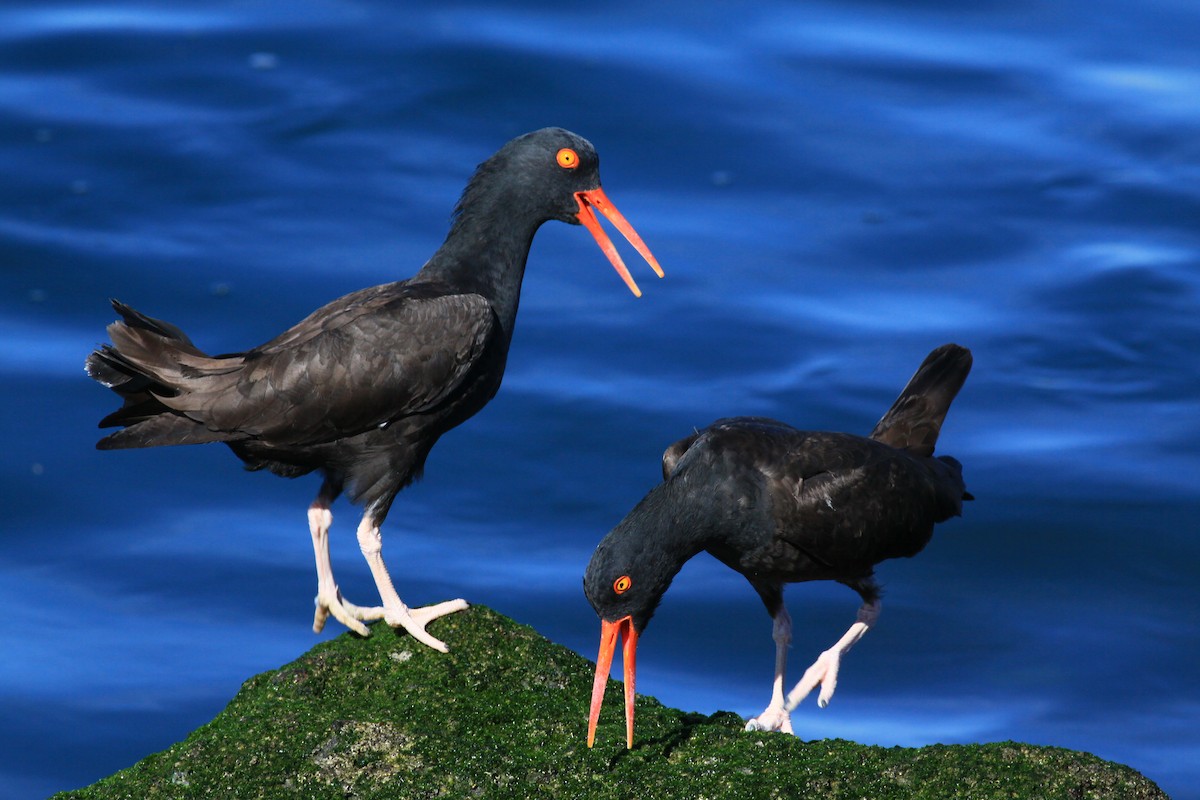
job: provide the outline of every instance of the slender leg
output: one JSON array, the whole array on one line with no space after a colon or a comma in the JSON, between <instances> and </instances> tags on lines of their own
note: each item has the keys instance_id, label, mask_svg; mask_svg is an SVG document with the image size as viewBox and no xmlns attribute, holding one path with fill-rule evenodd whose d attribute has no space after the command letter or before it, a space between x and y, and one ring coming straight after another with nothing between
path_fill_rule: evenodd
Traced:
<instances>
[{"instance_id":1,"label":"slender leg","mask_svg":"<svg viewBox=\"0 0 1200 800\"><path fill-rule=\"evenodd\" d=\"M749 731L781 731L787 733L793 733L789 711L785 706L785 700L783 688L787 657L787 649L791 641L791 620L786 608L782 604L774 615L773 636L776 646L776 663L771 702L761 714L747 722L745 729Z\"/></svg>"},{"instance_id":2,"label":"slender leg","mask_svg":"<svg viewBox=\"0 0 1200 800\"><path fill-rule=\"evenodd\" d=\"M785 708L788 712L794 708L818 685L822 686L818 698L818 706L822 708L827 706L836 688L837 680L841 657L876 623L881 609L881 604L877 595L869 599L864 597L865 602L859 609L856 621L834 646L820 654L816 661L806 670L802 678L787 696Z\"/></svg>"},{"instance_id":3,"label":"slender leg","mask_svg":"<svg viewBox=\"0 0 1200 800\"><path fill-rule=\"evenodd\" d=\"M465 600L457 599L417 609L410 609L401 600L394 587L381 555L382 545L379 523L368 510L361 520L357 533L360 548L370 568L383 602L383 618L391 627L402 627L417 640L441 652L449 651L445 644L426 632L425 627L432 620L444 615L462 610L469 607Z\"/></svg>"},{"instance_id":4,"label":"slender leg","mask_svg":"<svg viewBox=\"0 0 1200 800\"><path fill-rule=\"evenodd\" d=\"M331 565L328 534L332 521L330 507L338 492L335 484L326 481L308 511L309 526L313 542L318 580L318 592L316 597L313 630L317 633L322 631L330 615L350 629L363 636L369 635L369 631L361 621L383 618L385 610L381 607L365 608L354 605L343 598L334 578Z\"/></svg>"}]
</instances>

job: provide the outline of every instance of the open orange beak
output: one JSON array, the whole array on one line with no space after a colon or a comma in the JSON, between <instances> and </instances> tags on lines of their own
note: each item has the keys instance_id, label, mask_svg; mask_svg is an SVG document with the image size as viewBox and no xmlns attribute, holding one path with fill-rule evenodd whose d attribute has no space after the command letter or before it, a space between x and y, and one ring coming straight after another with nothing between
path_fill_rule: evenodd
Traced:
<instances>
[{"instance_id":1,"label":"open orange beak","mask_svg":"<svg viewBox=\"0 0 1200 800\"><path fill-rule=\"evenodd\" d=\"M633 745L635 692L636 650L638 636L630 615L613 622L602 620L601 638L590 708L587 744L589 748L593 746L596 729L618 637L624 634L623 662L624 668L624 684L627 738L627 747L631 749Z\"/></svg>"},{"instance_id":2,"label":"open orange beak","mask_svg":"<svg viewBox=\"0 0 1200 800\"><path fill-rule=\"evenodd\" d=\"M601 188L574 193L580 208L577 218L592 234L603 251L634 295L640 297L641 293L609 237L600 226L593 208L600 210L638 251L660 278L664 276L663 271L654 257L635 230L609 200Z\"/></svg>"}]
</instances>

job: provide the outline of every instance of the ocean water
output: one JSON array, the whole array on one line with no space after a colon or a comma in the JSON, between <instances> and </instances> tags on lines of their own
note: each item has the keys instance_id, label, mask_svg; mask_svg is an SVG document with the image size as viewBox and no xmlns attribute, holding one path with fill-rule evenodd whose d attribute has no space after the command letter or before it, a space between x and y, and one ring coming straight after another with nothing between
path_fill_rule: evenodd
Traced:
<instances>
[{"instance_id":1,"label":"ocean water","mask_svg":"<svg viewBox=\"0 0 1200 800\"><path fill-rule=\"evenodd\" d=\"M385 554L404 600L417 605L458 596L490 606L593 658L599 629L579 585L591 548L658 479L666 445L721 416L760 413L803 427L868 432L928 350L950 340L972 348L976 367L948 417L939 448L963 461L974 501L917 558L880 565L886 592L881 622L848 656L831 706L804 705L793 717L799 735L905 745L1014 739L1081 749L1137 767L1177 799L1200 798L1200 495L1200 7L1186 2L908 3L611 4L299 2L10 2L0 10L0 369L7 399L0 462L0 641L0 795L28 799L87 784L177 741L221 710L245 679L311 648L312 557L304 514L319 481L246 474L223 447L97 453L95 424L116 402L83 374L82 361L112 319L110 296L178 325L212 353L258 345L336 295L412 274L443 240L451 208L474 166L514 135L550 124L574 129L598 146L606 191L656 253L668 276L660 282L626 249L645 297L633 299L581 228L548 223L534 241L506 380L496 400L434 449L423 482L400 495L384 528ZM756 714L768 701L773 661L770 621L743 578L703 556L681 573L641 642L638 689L684 709ZM853 620L858 597L837 584L790 587L795 676ZM334 567L347 597L371 603L375 592L352 535L357 509L335 506Z\"/></svg>"}]
</instances>

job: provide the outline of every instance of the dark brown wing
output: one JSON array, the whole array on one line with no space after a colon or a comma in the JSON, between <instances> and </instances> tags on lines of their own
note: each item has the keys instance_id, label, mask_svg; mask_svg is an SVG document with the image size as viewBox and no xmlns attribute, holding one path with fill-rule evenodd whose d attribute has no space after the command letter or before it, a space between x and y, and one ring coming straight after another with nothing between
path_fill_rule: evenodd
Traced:
<instances>
[{"instance_id":1,"label":"dark brown wing","mask_svg":"<svg viewBox=\"0 0 1200 800\"><path fill-rule=\"evenodd\" d=\"M737 505L756 520L735 533L728 553L712 550L719 559L735 558L743 572L782 580L845 579L869 574L873 565L885 559L916 554L929 541L934 523L949 516L946 496L961 495L961 478L940 461L921 458L864 437L842 433L802 431L772 420L739 418L714 422L679 461L678 471L703 458L711 472L722 479L710 481L712 492L728 491L736 496Z\"/></svg>"},{"instance_id":2,"label":"dark brown wing","mask_svg":"<svg viewBox=\"0 0 1200 800\"><path fill-rule=\"evenodd\" d=\"M756 432L761 429L779 429L794 430L784 423L769 418L759 417L720 418L702 431L695 431L690 435L671 444L664 452L662 458L663 479L667 480L676 469L680 462L694 445L703 438L704 444L719 443L722 448L731 448L736 450L739 446L752 446L758 437Z\"/></svg>"},{"instance_id":3,"label":"dark brown wing","mask_svg":"<svg viewBox=\"0 0 1200 800\"><path fill-rule=\"evenodd\" d=\"M662 467L663 479L666 480L670 478L680 460L701 434L697 431L689 436L675 442L669 446L664 452L662 458Z\"/></svg>"},{"instance_id":4,"label":"dark brown wing","mask_svg":"<svg viewBox=\"0 0 1200 800\"><path fill-rule=\"evenodd\" d=\"M449 288L439 284L427 284L400 281L369 287L342 296L314 311L303 320L274 338L248 352L263 354L273 354L297 347L329 330L338 328L362 316L373 314L402 298L429 298L454 294Z\"/></svg>"},{"instance_id":5,"label":"dark brown wing","mask_svg":"<svg viewBox=\"0 0 1200 800\"><path fill-rule=\"evenodd\" d=\"M349 295L320 310L276 339L239 357L222 359L209 371L200 363L178 396L163 399L163 403L217 431L236 431L275 445L300 446L331 441L389 423L401 417L433 409L451 397L499 330L491 304L475 294L442 294L434 287L393 284Z\"/></svg>"},{"instance_id":6,"label":"dark brown wing","mask_svg":"<svg viewBox=\"0 0 1200 800\"><path fill-rule=\"evenodd\" d=\"M770 478L774 512L778 523L777 537L837 569L865 570L885 559L917 554L929 540L935 523L947 517L942 499L949 475L942 475L941 462L915 458L906 452L851 434L821 432L796 432L783 459L775 463Z\"/></svg>"}]
</instances>

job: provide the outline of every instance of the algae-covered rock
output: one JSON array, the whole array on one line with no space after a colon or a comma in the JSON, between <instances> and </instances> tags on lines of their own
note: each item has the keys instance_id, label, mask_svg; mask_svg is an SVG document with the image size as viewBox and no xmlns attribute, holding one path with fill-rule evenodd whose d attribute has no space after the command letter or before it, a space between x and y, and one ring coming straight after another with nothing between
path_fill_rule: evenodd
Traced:
<instances>
[{"instance_id":1,"label":"algae-covered rock","mask_svg":"<svg viewBox=\"0 0 1200 800\"><path fill-rule=\"evenodd\" d=\"M367 640L348 634L318 645L293 663L249 679L224 711L179 743L89 787L55 796L59 798L511 798L829 798L1080 799L1134 800L1166 797L1153 783L1131 769L1079 752L1007 742L982 745L882 748L835 740L805 742L789 735L742 732L742 719L724 711L708 717L668 708L649 697L638 697L636 748L626 751L620 685L611 682L595 749L585 747L586 717L593 664L489 609L477 606L433 623L432 632L451 646L450 655L439 654L379 624Z\"/></svg>"}]
</instances>

